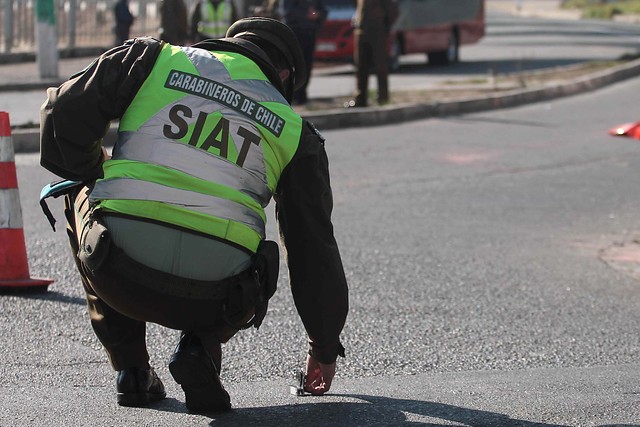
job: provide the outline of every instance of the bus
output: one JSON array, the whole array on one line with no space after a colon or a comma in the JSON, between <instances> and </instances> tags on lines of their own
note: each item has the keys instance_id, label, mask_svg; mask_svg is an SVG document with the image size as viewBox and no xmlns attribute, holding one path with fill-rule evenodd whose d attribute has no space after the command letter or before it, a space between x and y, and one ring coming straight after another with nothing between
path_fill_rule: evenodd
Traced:
<instances>
[{"instance_id":1,"label":"bus","mask_svg":"<svg viewBox=\"0 0 640 427\"><path fill-rule=\"evenodd\" d=\"M398 17L392 28L388 44L390 69L395 70L399 67L399 59L401 55L420 53L425 53L430 64L440 65L458 62L460 46L478 42L485 34L485 13L484 0L394 0L398 9ZM324 0L328 10L327 18L318 34L314 58L318 60L332 60L349 61L353 60L354 46L352 20L355 10L355 0Z\"/></svg>"}]
</instances>

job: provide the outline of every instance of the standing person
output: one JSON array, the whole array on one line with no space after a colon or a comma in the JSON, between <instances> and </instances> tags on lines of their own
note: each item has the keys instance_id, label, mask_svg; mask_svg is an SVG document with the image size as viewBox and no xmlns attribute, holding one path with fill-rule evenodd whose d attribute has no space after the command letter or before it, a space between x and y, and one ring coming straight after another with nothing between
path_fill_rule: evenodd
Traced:
<instances>
[{"instance_id":1,"label":"standing person","mask_svg":"<svg viewBox=\"0 0 640 427\"><path fill-rule=\"evenodd\" d=\"M65 213L72 252L86 292L91 323L117 374L117 400L120 405L140 406L165 397L164 386L150 365L145 339L146 321L183 331L168 368L185 393L187 409L193 412L230 410L230 398L220 381L221 345L241 329L261 324L278 278L278 244L265 240L265 207L274 196L281 241L285 251L294 302L308 336L305 390L317 396L329 391L335 372L337 355L345 356L340 336L348 310L347 284L331 221L332 197L324 140L314 127L294 112L289 103L294 90L305 82L305 64L294 34L285 24L270 18L248 18L235 22L224 39L202 42L190 47L178 47L150 38L140 38L105 53L84 70L57 88L50 88L41 110L41 165L58 176L86 184L66 197ZM119 118L118 136L110 159L101 145L108 124Z\"/></svg>"},{"instance_id":2,"label":"standing person","mask_svg":"<svg viewBox=\"0 0 640 427\"><path fill-rule=\"evenodd\" d=\"M231 24L236 21L238 17L232 0L200 0L194 7L191 17L191 34L194 41L201 41L209 39L216 39L224 36Z\"/></svg>"},{"instance_id":3,"label":"standing person","mask_svg":"<svg viewBox=\"0 0 640 427\"><path fill-rule=\"evenodd\" d=\"M307 69L307 76L305 84L300 87L294 94L293 100L295 104L306 104L308 100L307 88L310 80L313 67L313 55L315 50L317 34L325 19L328 13L323 0L281 0L283 3L283 20L294 32L302 49Z\"/></svg>"},{"instance_id":4,"label":"standing person","mask_svg":"<svg viewBox=\"0 0 640 427\"><path fill-rule=\"evenodd\" d=\"M130 29L135 19L135 18L131 13L128 4L128 0L118 0L114 7L115 22L116 22L114 30L115 34L115 45L117 46L123 44L125 40L129 39Z\"/></svg>"},{"instance_id":5,"label":"standing person","mask_svg":"<svg viewBox=\"0 0 640 427\"><path fill-rule=\"evenodd\" d=\"M188 31L188 25L187 8L183 0L160 0L159 4L160 18L159 38L168 43L181 46L187 44L189 36Z\"/></svg>"},{"instance_id":6,"label":"standing person","mask_svg":"<svg viewBox=\"0 0 640 427\"><path fill-rule=\"evenodd\" d=\"M388 78L389 71L388 44L390 29L397 16L397 10L391 0L357 0L354 18L354 40L355 48L354 57L356 68L357 87L354 99L347 103L346 107L366 107L368 103L368 83L370 71L373 66L377 77L378 89L377 104L383 105L389 102Z\"/></svg>"},{"instance_id":7,"label":"standing person","mask_svg":"<svg viewBox=\"0 0 640 427\"><path fill-rule=\"evenodd\" d=\"M263 0L263 2L253 8L252 12L253 16L267 17L280 20L282 19L279 9L279 0Z\"/></svg>"}]
</instances>

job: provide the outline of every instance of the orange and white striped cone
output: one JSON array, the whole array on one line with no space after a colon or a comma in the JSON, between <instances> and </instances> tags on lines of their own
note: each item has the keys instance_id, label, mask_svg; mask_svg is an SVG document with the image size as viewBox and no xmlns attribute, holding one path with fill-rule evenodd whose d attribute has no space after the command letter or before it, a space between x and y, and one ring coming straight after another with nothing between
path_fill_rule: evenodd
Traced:
<instances>
[{"instance_id":1,"label":"orange and white striped cone","mask_svg":"<svg viewBox=\"0 0 640 427\"><path fill-rule=\"evenodd\" d=\"M30 278L23 228L22 217L14 156L14 152L8 112L0 112L0 292L13 291L28 291L33 292L46 291L48 286L54 280Z\"/></svg>"}]
</instances>

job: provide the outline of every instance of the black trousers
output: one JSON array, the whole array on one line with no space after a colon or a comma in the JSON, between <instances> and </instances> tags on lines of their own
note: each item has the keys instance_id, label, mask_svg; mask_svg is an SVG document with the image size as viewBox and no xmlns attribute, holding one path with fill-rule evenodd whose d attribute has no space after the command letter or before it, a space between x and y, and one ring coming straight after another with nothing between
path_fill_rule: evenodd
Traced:
<instances>
[{"instance_id":1,"label":"black trousers","mask_svg":"<svg viewBox=\"0 0 640 427\"><path fill-rule=\"evenodd\" d=\"M292 29L301 47L306 67L306 80L303 86L294 92L293 97L293 101L300 104L305 104L308 100L308 88L312 73L314 62L313 57L316 45L317 31L313 28L292 26Z\"/></svg>"},{"instance_id":2,"label":"black trousers","mask_svg":"<svg viewBox=\"0 0 640 427\"><path fill-rule=\"evenodd\" d=\"M371 68L373 68L377 77L378 91L377 99L379 103L385 103L389 101L388 80L389 69L387 47L388 33L384 31L364 31L357 28L354 33L355 53L354 51L357 80L357 88L355 96L356 105L361 106L366 106L368 98L368 82Z\"/></svg>"},{"instance_id":3,"label":"black trousers","mask_svg":"<svg viewBox=\"0 0 640 427\"><path fill-rule=\"evenodd\" d=\"M107 256L98 268L91 268L79 258L80 244L89 231L89 225L93 220L88 198L89 188L85 187L75 194L65 198L65 215L72 254L81 277L86 295L91 326L107 353L112 367L116 370L132 367L148 367L149 357L146 344L146 322L153 322L172 329L195 333L201 340L211 355L220 363L220 344L229 340L239 330L225 322L222 316L223 305L228 302L218 294L206 295L218 283L188 280L146 267L129 258L124 252L111 244ZM239 307L227 307L227 313L234 313L233 318L248 321L253 315L254 309L249 310ZM192 288L194 293L182 291L184 286Z\"/></svg>"}]
</instances>

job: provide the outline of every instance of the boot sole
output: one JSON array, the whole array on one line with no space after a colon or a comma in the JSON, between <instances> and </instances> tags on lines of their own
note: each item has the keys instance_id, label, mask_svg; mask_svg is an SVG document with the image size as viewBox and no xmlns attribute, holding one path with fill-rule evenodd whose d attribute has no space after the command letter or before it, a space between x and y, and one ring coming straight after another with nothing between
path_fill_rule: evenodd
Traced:
<instances>
[{"instance_id":1,"label":"boot sole","mask_svg":"<svg viewBox=\"0 0 640 427\"><path fill-rule=\"evenodd\" d=\"M166 393L157 394L155 393L117 393L117 402L120 406L133 407L141 407L146 406L152 402L164 399L166 397Z\"/></svg>"},{"instance_id":2,"label":"boot sole","mask_svg":"<svg viewBox=\"0 0 640 427\"><path fill-rule=\"evenodd\" d=\"M173 355L169 364L169 370L174 379L182 388L185 394L186 404L187 408L191 411L198 412L225 412L231 409L230 396L223 387L215 370L212 364L208 364L199 357L186 353L182 353L178 352Z\"/></svg>"}]
</instances>

